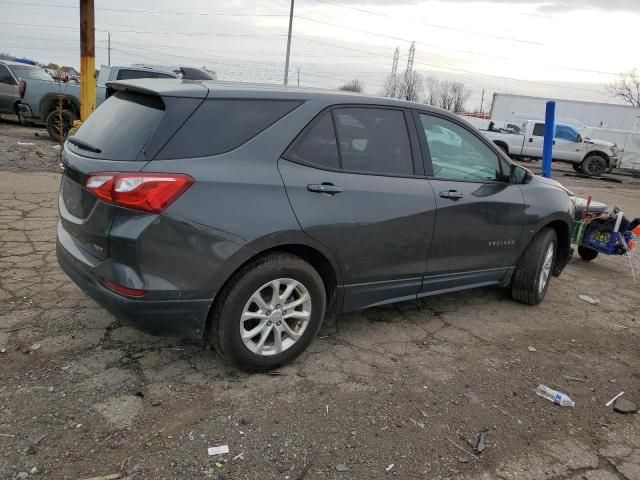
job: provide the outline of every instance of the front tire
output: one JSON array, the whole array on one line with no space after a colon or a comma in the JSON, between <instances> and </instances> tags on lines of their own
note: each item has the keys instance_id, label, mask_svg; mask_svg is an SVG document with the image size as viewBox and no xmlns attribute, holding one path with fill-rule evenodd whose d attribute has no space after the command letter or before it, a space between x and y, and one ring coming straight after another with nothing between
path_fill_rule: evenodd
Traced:
<instances>
[{"instance_id":1,"label":"front tire","mask_svg":"<svg viewBox=\"0 0 640 480\"><path fill-rule=\"evenodd\" d=\"M305 350L318 332L324 317L326 306L326 291L321 277L311 265L294 255L279 253L265 256L250 263L236 273L222 292L214 310L211 337L217 351L225 358L240 368L250 371L266 371L291 362Z\"/></svg>"},{"instance_id":2,"label":"front tire","mask_svg":"<svg viewBox=\"0 0 640 480\"><path fill-rule=\"evenodd\" d=\"M536 235L516 266L511 282L511 292L513 300L529 305L536 305L542 302L548 289L556 257L558 241L556 232L550 228L545 228Z\"/></svg>"},{"instance_id":3,"label":"front tire","mask_svg":"<svg viewBox=\"0 0 640 480\"><path fill-rule=\"evenodd\" d=\"M606 159L598 155L592 155L584 159L581 165L581 169L584 174L590 176L601 176L605 171L607 167L607 163Z\"/></svg>"}]
</instances>

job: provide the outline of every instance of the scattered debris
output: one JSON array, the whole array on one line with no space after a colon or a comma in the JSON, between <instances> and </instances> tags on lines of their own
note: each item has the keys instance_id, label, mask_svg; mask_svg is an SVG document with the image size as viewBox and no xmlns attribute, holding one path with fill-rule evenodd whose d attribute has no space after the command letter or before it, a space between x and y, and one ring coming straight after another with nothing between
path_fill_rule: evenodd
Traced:
<instances>
[{"instance_id":1,"label":"scattered debris","mask_svg":"<svg viewBox=\"0 0 640 480\"><path fill-rule=\"evenodd\" d=\"M349 471L349 467L345 464L337 464L335 467L336 471L341 472L347 472Z\"/></svg>"},{"instance_id":2,"label":"scattered debris","mask_svg":"<svg viewBox=\"0 0 640 480\"><path fill-rule=\"evenodd\" d=\"M570 380L580 382L585 382L585 380L581 378L567 375L562 375L562 377L568 380Z\"/></svg>"},{"instance_id":3,"label":"scattered debris","mask_svg":"<svg viewBox=\"0 0 640 480\"><path fill-rule=\"evenodd\" d=\"M457 459L460 463L468 463L470 460L470 458L468 457L458 456Z\"/></svg>"},{"instance_id":4,"label":"scattered debris","mask_svg":"<svg viewBox=\"0 0 640 480\"><path fill-rule=\"evenodd\" d=\"M6 348L0 348L0 353L5 353L7 352Z\"/></svg>"},{"instance_id":5,"label":"scattered debris","mask_svg":"<svg viewBox=\"0 0 640 480\"><path fill-rule=\"evenodd\" d=\"M244 460L244 452L241 452L232 459L233 461L240 460Z\"/></svg>"},{"instance_id":6,"label":"scattered debris","mask_svg":"<svg viewBox=\"0 0 640 480\"><path fill-rule=\"evenodd\" d=\"M408 419L417 426L421 427L419 428L424 428L425 426L425 424L417 421L411 418Z\"/></svg>"},{"instance_id":7,"label":"scattered debris","mask_svg":"<svg viewBox=\"0 0 640 480\"><path fill-rule=\"evenodd\" d=\"M486 431L480 431L475 445L474 447L474 451L479 454L483 452L485 450L486 446L485 439L486 435Z\"/></svg>"},{"instance_id":8,"label":"scattered debris","mask_svg":"<svg viewBox=\"0 0 640 480\"><path fill-rule=\"evenodd\" d=\"M579 295L579 298L584 301L592 305L596 305L600 304L600 300L599 299L595 299L587 295Z\"/></svg>"},{"instance_id":9,"label":"scattered debris","mask_svg":"<svg viewBox=\"0 0 640 480\"><path fill-rule=\"evenodd\" d=\"M11 434L4 434L0 433L0 436L3 437L13 438L17 435Z\"/></svg>"},{"instance_id":10,"label":"scattered debris","mask_svg":"<svg viewBox=\"0 0 640 480\"><path fill-rule=\"evenodd\" d=\"M576 403L569 397L564 393L551 389L544 385L541 384L536 388L535 393L539 396L559 405L563 406L574 407Z\"/></svg>"},{"instance_id":11,"label":"scattered debris","mask_svg":"<svg viewBox=\"0 0 640 480\"><path fill-rule=\"evenodd\" d=\"M473 458L477 460L479 460L479 457L478 457L474 454L468 451L454 442L453 440L447 437L447 440L453 445L460 450Z\"/></svg>"},{"instance_id":12,"label":"scattered debris","mask_svg":"<svg viewBox=\"0 0 640 480\"><path fill-rule=\"evenodd\" d=\"M41 348L41 344L39 343L35 343L30 347L31 351L36 351L40 349Z\"/></svg>"},{"instance_id":13,"label":"scattered debris","mask_svg":"<svg viewBox=\"0 0 640 480\"><path fill-rule=\"evenodd\" d=\"M229 449L228 445L222 445L218 446L208 447L208 455L211 456L224 454L228 454L229 453Z\"/></svg>"},{"instance_id":14,"label":"scattered debris","mask_svg":"<svg viewBox=\"0 0 640 480\"><path fill-rule=\"evenodd\" d=\"M301 480L305 477L311 466L311 463L308 463L301 472L300 475L295 479L297 480Z\"/></svg>"},{"instance_id":15,"label":"scattered debris","mask_svg":"<svg viewBox=\"0 0 640 480\"><path fill-rule=\"evenodd\" d=\"M529 346L528 349L531 352L537 352L537 349L534 347L533 346Z\"/></svg>"},{"instance_id":16,"label":"scattered debris","mask_svg":"<svg viewBox=\"0 0 640 480\"><path fill-rule=\"evenodd\" d=\"M112 475L93 477L85 479L86 480L118 480L122 478L123 478L124 474L122 473L118 473L114 474L110 474Z\"/></svg>"},{"instance_id":17,"label":"scattered debris","mask_svg":"<svg viewBox=\"0 0 640 480\"><path fill-rule=\"evenodd\" d=\"M604 405L607 407L610 407L613 403L625 393L626 392L622 391L615 396L608 402Z\"/></svg>"},{"instance_id":18,"label":"scattered debris","mask_svg":"<svg viewBox=\"0 0 640 480\"><path fill-rule=\"evenodd\" d=\"M36 145L32 142L23 142L19 141L18 140L17 145L22 146L33 146Z\"/></svg>"},{"instance_id":19,"label":"scattered debris","mask_svg":"<svg viewBox=\"0 0 640 480\"><path fill-rule=\"evenodd\" d=\"M216 467L221 468L225 467L223 466L225 465L219 462L215 462Z\"/></svg>"},{"instance_id":20,"label":"scattered debris","mask_svg":"<svg viewBox=\"0 0 640 480\"><path fill-rule=\"evenodd\" d=\"M390 472L395 466L395 464L389 464L391 465L387 466L385 470L388 472Z\"/></svg>"},{"instance_id":21,"label":"scattered debris","mask_svg":"<svg viewBox=\"0 0 640 480\"><path fill-rule=\"evenodd\" d=\"M632 414L638 412L638 408L637 404L631 401L624 398L618 398L613 405L614 411L624 414Z\"/></svg>"},{"instance_id":22,"label":"scattered debris","mask_svg":"<svg viewBox=\"0 0 640 480\"><path fill-rule=\"evenodd\" d=\"M33 475L38 474L39 472L38 468L35 466L30 469L30 474Z\"/></svg>"}]
</instances>

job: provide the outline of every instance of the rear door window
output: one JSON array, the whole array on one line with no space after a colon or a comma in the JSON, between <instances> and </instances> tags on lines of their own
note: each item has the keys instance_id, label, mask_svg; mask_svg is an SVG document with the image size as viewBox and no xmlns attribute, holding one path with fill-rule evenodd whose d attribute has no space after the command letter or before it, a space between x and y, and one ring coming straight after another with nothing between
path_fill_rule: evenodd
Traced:
<instances>
[{"instance_id":1,"label":"rear door window","mask_svg":"<svg viewBox=\"0 0 640 480\"><path fill-rule=\"evenodd\" d=\"M228 152L242 145L272 125L300 105L301 101L226 99L212 99L204 102L174 136L158 155L157 160L211 156Z\"/></svg>"},{"instance_id":2,"label":"rear door window","mask_svg":"<svg viewBox=\"0 0 640 480\"><path fill-rule=\"evenodd\" d=\"M338 108L333 111L339 142L340 156L343 170L356 172L398 175L413 175L414 171L409 136L403 111L380 108Z\"/></svg>"},{"instance_id":3,"label":"rear door window","mask_svg":"<svg viewBox=\"0 0 640 480\"><path fill-rule=\"evenodd\" d=\"M78 139L100 150L100 152L93 152L68 142L66 147L81 155L96 158L112 160L136 160L162 118L164 114L164 104L160 97L122 92L117 92L100 105L82 125L74 136Z\"/></svg>"},{"instance_id":4,"label":"rear door window","mask_svg":"<svg viewBox=\"0 0 640 480\"><path fill-rule=\"evenodd\" d=\"M334 127L330 112L325 112L296 140L284 157L292 161L312 164L322 168L340 169L340 166L337 145Z\"/></svg>"},{"instance_id":5,"label":"rear door window","mask_svg":"<svg viewBox=\"0 0 640 480\"><path fill-rule=\"evenodd\" d=\"M9 71L4 65L0 65L0 83L12 85L13 85L17 84L15 80Z\"/></svg>"},{"instance_id":6,"label":"rear door window","mask_svg":"<svg viewBox=\"0 0 640 480\"><path fill-rule=\"evenodd\" d=\"M544 135L545 125L541 123L536 123L534 126L533 132L533 136L544 137Z\"/></svg>"}]
</instances>

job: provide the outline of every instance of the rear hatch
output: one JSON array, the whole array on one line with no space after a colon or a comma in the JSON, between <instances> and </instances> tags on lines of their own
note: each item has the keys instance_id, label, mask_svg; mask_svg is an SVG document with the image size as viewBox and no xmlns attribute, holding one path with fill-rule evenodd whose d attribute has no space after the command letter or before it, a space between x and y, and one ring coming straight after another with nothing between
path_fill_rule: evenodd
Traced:
<instances>
[{"instance_id":1,"label":"rear hatch","mask_svg":"<svg viewBox=\"0 0 640 480\"><path fill-rule=\"evenodd\" d=\"M72 236L78 245L90 254L100 259L109 257L109 234L117 210L122 208L99 200L84 187L90 173L103 172L138 172L151 160L202 101L208 90L202 86L202 93L198 92L198 98L167 96L121 84L114 86L118 89L85 121L76 133L66 141L62 155L63 171L59 195L59 209L62 226L67 233Z\"/></svg>"}]
</instances>

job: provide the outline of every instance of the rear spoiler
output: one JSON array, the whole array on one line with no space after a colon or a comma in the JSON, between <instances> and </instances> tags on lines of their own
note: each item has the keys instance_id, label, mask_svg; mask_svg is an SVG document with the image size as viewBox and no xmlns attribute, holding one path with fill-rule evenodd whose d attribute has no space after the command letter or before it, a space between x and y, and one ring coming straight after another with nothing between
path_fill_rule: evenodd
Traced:
<instances>
[{"instance_id":1,"label":"rear spoiler","mask_svg":"<svg viewBox=\"0 0 640 480\"><path fill-rule=\"evenodd\" d=\"M181 67L179 70L182 75L182 79L187 80L216 80L216 78L204 71L196 68L186 67Z\"/></svg>"}]
</instances>

